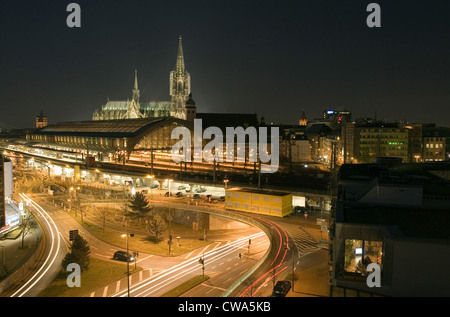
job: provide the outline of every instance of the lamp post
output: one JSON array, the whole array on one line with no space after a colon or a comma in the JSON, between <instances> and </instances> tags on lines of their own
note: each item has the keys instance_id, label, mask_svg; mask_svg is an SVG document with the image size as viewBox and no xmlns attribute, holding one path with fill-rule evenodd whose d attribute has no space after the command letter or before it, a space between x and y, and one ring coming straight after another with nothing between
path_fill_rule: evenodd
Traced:
<instances>
[{"instance_id":1,"label":"lamp post","mask_svg":"<svg viewBox=\"0 0 450 317\"><path fill-rule=\"evenodd\" d=\"M173 182L173 180L171 179L166 179L166 180L168 183L168 207L169 223L169 233L171 232L170 227L171 223L171 219L169 218L171 218L170 205L171 189L171 182Z\"/></svg>"},{"instance_id":2,"label":"lamp post","mask_svg":"<svg viewBox=\"0 0 450 317\"><path fill-rule=\"evenodd\" d=\"M129 279L130 275L129 270L129 261L128 256L129 252L128 239L129 236L132 237L135 235L133 234L123 234L120 236L126 238L126 250L127 272L127 285L128 297L130 297L130 288Z\"/></svg>"},{"instance_id":3,"label":"lamp post","mask_svg":"<svg viewBox=\"0 0 450 317\"><path fill-rule=\"evenodd\" d=\"M225 191L227 189L227 185L229 181L230 180L226 179L223 181L225 184Z\"/></svg>"},{"instance_id":4,"label":"lamp post","mask_svg":"<svg viewBox=\"0 0 450 317\"><path fill-rule=\"evenodd\" d=\"M295 262L294 249L290 249L288 243L285 248L286 250L290 250L292 253L292 290L294 293L294 289L295 273Z\"/></svg>"},{"instance_id":5,"label":"lamp post","mask_svg":"<svg viewBox=\"0 0 450 317\"><path fill-rule=\"evenodd\" d=\"M154 179L154 175L147 175L146 178L150 179ZM152 198L153 198L152 190L152 186L154 185L150 184L151 199Z\"/></svg>"}]
</instances>

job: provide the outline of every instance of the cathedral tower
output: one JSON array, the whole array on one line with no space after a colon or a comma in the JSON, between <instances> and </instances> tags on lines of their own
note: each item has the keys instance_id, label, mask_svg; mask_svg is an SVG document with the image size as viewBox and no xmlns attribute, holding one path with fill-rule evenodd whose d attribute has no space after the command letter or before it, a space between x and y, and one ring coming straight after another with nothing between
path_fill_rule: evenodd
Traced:
<instances>
[{"instance_id":1,"label":"cathedral tower","mask_svg":"<svg viewBox=\"0 0 450 317\"><path fill-rule=\"evenodd\" d=\"M133 97L132 99L139 103L140 96L140 92L138 86L137 70L135 70L135 80L133 92Z\"/></svg>"},{"instance_id":2,"label":"cathedral tower","mask_svg":"<svg viewBox=\"0 0 450 317\"><path fill-rule=\"evenodd\" d=\"M299 125L302 126L307 126L307 122L308 122L306 115L304 111L303 110L299 121Z\"/></svg>"},{"instance_id":3,"label":"cathedral tower","mask_svg":"<svg viewBox=\"0 0 450 317\"><path fill-rule=\"evenodd\" d=\"M140 92L138 87L137 70L135 70L135 78L134 87L132 93L132 100L130 101L127 100L127 109L126 118L128 119L132 119L140 118L144 117L140 110L140 100L139 102L140 96Z\"/></svg>"},{"instance_id":4,"label":"cathedral tower","mask_svg":"<svg viewBox=\"0 0 450 317\"><path fill-rule=\"evenodd\" d=\"M171 103L170 112L170 116L178 118L185 119L185 113L184 108L191 92L191 81L190 74L186 70L184 60L183 50L182 43L182 38L180 35L179 40L179 44L176 65L174 70L170 74L170 94L172 98Z\"/></svg>"},{"instance_id":5,"label":"cathedral tower","mask_svg":"<svg viewBox=\"0 0 450 317\"><path fill-rule=\"evenodd\" d=\"M47 118L48 117L43 114L43 110L41 109L40 115L36 116L36 128L42 128L46 127L48 123Z\"/></svg>"}]
</instances>

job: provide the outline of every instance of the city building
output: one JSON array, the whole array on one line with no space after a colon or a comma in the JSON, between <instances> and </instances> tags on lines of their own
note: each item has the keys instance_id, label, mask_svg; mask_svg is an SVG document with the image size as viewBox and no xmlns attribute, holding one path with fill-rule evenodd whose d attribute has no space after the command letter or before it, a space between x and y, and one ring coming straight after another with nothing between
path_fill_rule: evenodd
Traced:
<instances>
[{"instance_id":1,"label":"city building","mask_svg":"<svg viewBox=\"0 0 450 317\"><path fill-rule=\"evenodd\" d=\"M422 124L414 123L407 123L405 124L400 124L399 126L407 129L408 135L408 153L407 162L412 163L418 163L423 161L423 133Z\"/></svg>"},{"instance_id":2,"label":"city building","mask_svg":"<svg viewBox=\"0 0 450 317\"><path fill-rule=\"evenodd\" d=\"M19 208L19 204L12 199L12 196L14 191L13 184L13 165L11 160L7 157L0 154L0 234L14 227L19 223L20 213Z\"/></svg>"},{"instance_id":3,"label":"city building","mask_svg":"<svg viewBox=\"0 0 450 317\"><path fill-rule=\"evenodd\" d=\"M446 161L446 138L442 137L428 136L423 136L423 153L422 157L424 162L442 161Z\"/></svg>"},{"instance_id":4,"label":"city building","mask_svg":"<svg viewBox=\"0 0 450 317\"><path fill-rule=\"evenodd\" d=\"M352 115L350 111L344 110L336 110L331 109L323 111L323 119L330 121L336 122L340 124L346 122L351 122L352 120Z\"/></svg>"},{"instance_id":5,"label":"city building","mask_svg":"<svg viewBox=\"0 0 450 317\"><path fill-rule=\"evenodd\" d=\"M100 111L96 110L93 115L93 120L117 120L128 119L151 118L173 117L180 119L188 119L192 120L195 116L195 104L192 100L191 89L191 76L187 71L185 65L182 40L180 35L179 42L178 51L176 64L174 70L170 72L170 92L171 100L165 101L147 101L141 100L139 87L137 69L135 72L134 85L131 99L123 100L108 100L106 104L102 106Z\"/></svg>"},{"instance_id":6,"label":"city building","mask_svg":"<svg viewBox=\"0 0 450 317\"><path fill-rule=\"evenodd\" d=\"M432 162L450 160L450 142L447 141L450 140L450 128L438 127L434 124L427 124L423 126L422 137L423 135L423 143L422 147L423 153L423 162Z\"/></svg>"},{"instance_id":7,"label":"city building","mask_svg":"<svg viewBox=\"0 0 450 317\"><path fill-rule=\"evenodd\" d=\"M280 147L279 145L280 153L280 161L283 163L306 163L312 161L311 156L311 147L310 142L305 135L288 135L287 138L280 137Z\"/></svg>"},{"instance_id":8,"label":"city building","mask_svg":"<svg viewBox=\"0 0 450 317\"><path fill-rule=\"evenodd\" d=\"M334 203L334 224L330 229L331 297L346 290L360 291L385 296L450 296L450 277L444 269L450 265L450 232L444 224L450 224L450 182L431 172L435 167L419 163L400 164L400 159L381 158L372 164L345 164L341 166L338 176L338 188L337 197ZM367 267L372 263L378 267L380 286L370 286L367 280L373 270ZM437 169L443 169L442 164Z\"/></svg>"},{"instance_id":9,"label":"city building","mask_svg":"<svg viewBox=\"0 0 450 317\"><path fill-rule=\"evenodd\" d=\"M292 204L293 198L291 193L287 193L265 190L261 190L246 188L242 188L234 188L226 189L225 198L225 209L241 211L272 216L279 217L284 217L292 213Z\"/></svg>"},{"instance_id":10,"label":"city building","mask_svg":"<svg viewBox=\"0 0 450 317\"><path fill-rule=\"evenodd\" d=\"M317 158L318 156L318 161L332 170L336 169L339 166L343 164L343 152L342 141L340 136L336 134L329 134L325 136L318 136L318 151Z\"/></svg>"},{"instance_id":11,"label":"city building","mask_svg":"<svg viewBox=\"0 0 450 317\"><path fill-rule=\"evenodd\" d=\"M401 124L370 121L360 123L356 122L347 122L343 125L342 132L344 155L344 163L373 163L377 157L392 157L401 158L405 163L409 161L409 129Z\"/></svg>"},{"instance_id":12,"label":"city building","mask_svg":"<svg viewBox=\"0 0 450 317\"><path fill-rule=\"evenodd\" d=\"M3 155L0 154L0 228L1 228L5 227L6 221L6 215L5 196L5 181L4 170L5 172L4 160Z\"/></svg>"}]
</instances>

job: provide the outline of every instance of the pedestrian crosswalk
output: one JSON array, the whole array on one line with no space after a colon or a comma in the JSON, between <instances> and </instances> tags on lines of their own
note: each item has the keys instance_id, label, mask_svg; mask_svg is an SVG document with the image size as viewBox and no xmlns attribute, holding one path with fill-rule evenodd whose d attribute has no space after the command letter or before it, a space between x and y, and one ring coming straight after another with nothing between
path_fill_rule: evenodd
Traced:
<instances>
[{"instance_id":1,"label":"pedestrian crosswalk","mask_svg":"<svg viewBox=\"0 0 450 317\"><path fill-rule=\"evenodd\" d=\"M285 230L288 232L297 248L299 252L299 256L301 257L309 254L320 249L319 241L316 239L309 233L304 229L298 226L291 226Z\"/></svg>"},{"instance_id":2,"label":"pedestrian crosswalk","mask_svg":"<svg viewBox=\"0 0 450 317\"><path fill-rule=\"evenodd\" d=\"M88 296L91 297L109 297L121 291L126 289L128 286L127 277L125 277L101 288L91 292ZM129 276L129 285L131 286L150 278L154 275L159 274L162 270L149 269L145 269L134 273Z\"/></svg>"}]
</instances>

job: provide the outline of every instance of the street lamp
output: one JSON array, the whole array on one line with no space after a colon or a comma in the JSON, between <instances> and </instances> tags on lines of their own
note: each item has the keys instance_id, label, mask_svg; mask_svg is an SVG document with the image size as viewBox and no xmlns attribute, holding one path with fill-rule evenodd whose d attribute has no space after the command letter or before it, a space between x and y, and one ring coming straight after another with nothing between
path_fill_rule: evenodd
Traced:
<instances>
[{"instance_id":1,"label":"street lamp","mask_svg":"<svg viewBox=\"0 0 450 317\"><path fill-rule=\"evenodd\" d=\"M146 178L150 179L154 179L156 177L153 175L147 175ZM151 199L153 197L152 190L153 185L151 183L150 185Z\"/></svg>"},{"instance_id":2,"label":"street lamp","mask_svg":"<svg viewBox=\"0 0 450 317\"><path fill-rule=\"evenodd\" d=\"M227 189L227 185L229 181L230 180L226 179L223 181L225 184L225 191Z\"/></svg>"},{"instance_id":3,"label":"street lamp","mask_svg":"<svg viewBox=\"0 0 450 317\"><path fill-rule=\"evenodd\" d=\"M129 250L128 237L132 237L135 235L133 234L122 234L121 237L126 238L126 252L127 270L127 283L128 297L130 297L130 286L129 281L130 277L129 270L129 258L128 260Z\"/></svg>"},{"instance_id":4,"label":"street lamp","mask_svg":"<svg viewBox=\"0 0 450 317\"><path fill-rule=\"evenodd\" d=\"M172 181L173 183L173 180L171 179L167 179L164 181L168 182L168 207L169 223L169 234L170 232L171 217L170 208L170 200L171 194L170 185Z\"/></svg>"},{"instance_id":5,"label":"street lamp","mask_svg":"<svg viewBox=\"0 0 450 317\"><path fill-rule=\"evenodd\" d=\"M286 250L290 250L292 253L292 291L294 292L295 273L295 258L294 249L290 249L288 243L285 247Z\"/></svg>"},{"instance_id":6,"label":"street lamp","mask_svg":"<svg viewBox=\"0 0 450 317\"><path fill-rule=\"evenodd\" d=\"M165 180L168 184L169 196L170 198L170 185L172 181L173 183L173 180L171 179L167 179Z\"/></svg>"}]
</instances>

